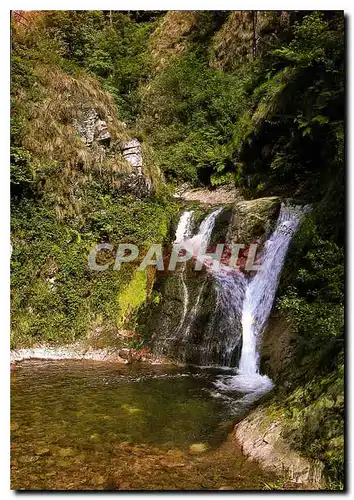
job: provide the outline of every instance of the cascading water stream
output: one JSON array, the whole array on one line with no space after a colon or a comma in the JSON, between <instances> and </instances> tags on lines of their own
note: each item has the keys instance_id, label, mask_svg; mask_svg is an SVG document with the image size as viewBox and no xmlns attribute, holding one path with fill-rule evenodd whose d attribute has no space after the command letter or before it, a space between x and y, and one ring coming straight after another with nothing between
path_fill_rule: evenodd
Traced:
<instances>
[{"instance_id":1,"label":"cascading water stream","mask_svg":"<svg viewBox=\"0 0 354 500\"><path fill-rule=\"evenodd\" d=\"M289 245L293 235L297 229L302 214L307 211L308 207L301 208L297 207L287 207L282 204L275 230L265 244L261 259L261 265L255 276L249 279L242 306L242 348L237 375L219 380L216 384L220 389L233 390L248 394L242 401L249 403L257 399L264 393L271 389L273 384L267 376L259 374L259 346L261 335L267 323L273 304L282 268Z\"/></svg>"},{"instance_id":2,"label":"cascading water stream","mask_svg":"<svg viewBox=\"0 0 354 500\"><path fill-rule=\"evenodd\" d=\"M176 231L175 239L174 243L181 243L187 238L191 236L191 228L193 217L193 211L185 211L182 215L179 221ZM185 282L185 263L182 267L181 275L181 279L183 292L183 312L178 328L178 332L180 331L183 325L188 309L189 298L187 286Z\"/></svg>"},{"instance_id":3,"label":"cascading water stream","mask_svg":"<svg viewBox=\"0 0 354 500\"><path fill-rule=\"evenodd\" d=\"M278 285L279 278L290 242L299 224L299 211L293 208L282 206L275 230L265 244L261 260L261 266L258 272L250 281L247 287L243 307L242 319L243 337L243 344L239 366L239 373L245 375L251 376L259 373L259 356L257 350L257 343L269 317Z\"/></svg>"},{"instance_id":4,"label":"cascading water stream","mask_svg":"<svg viewBox=\"0 0 354 500\"><path fill-rule=\"evenodd\" d=\"M175 298L165 317L169 328L163 328L154 336L154 353L161 355L173 356L183 362L197 364L204 366L220 366L232 368L237 371L235 376L221 376L215 385L220 389L238 392L245 395L239 402L250 403L272 388L272 382L267 376L259 374L259 351L261 336L270 315L276 292L281 271L291 239L298 226L303 212L308 211L308 207L301 208L282 205L274 231L266 242L259 260L260 268L253 277L247 276L240 270L222 264L218 267L209 263L204 267L201 275L192 271L185 263L180 266L180 275L182 309ZM196 234L192 235L193 219L193 211L187 211L182 214L176 231L175 244L180 244L198 260L199 251L204 254L209 243L216 220L223 208L219 208L211 213L202 221ZM179 307L181 311L177 324L170 320L171 313Z\"/></svg>"},{"instance_id":5,"label":"cascading water stream","mask_svg":"<svg viewBox=\"0 0 354 500\"><path fill-rule=\"evenodd\" d=\"M190 238L185 238L183 242L184 246L189 249L194 250L194 254L201 248L207 246L210 240L215 223L217 217L223 209L223 206L214 211L209 214L201 223L199 228L198 233Z\"/></svg>"},{"instance_id":6,"label":"cascading water stream","mask_svg":"<svg viewBox=\"0 0 354 500\"><path fill-rule=\"evenodd\" d=\"M176 230L175 237L175 243L179 243L183 241L187 238L191 236L190 232L191 230L191 225L194 211L185 211L182 215L180 219Z\"/></svg>"},{"instance_id":7,"label":"cascading water stream","mask_svg":"<svg viewBox=\"0 0 354 500\"><path fill-rule=\"evenodd\" d=\"M207 246L210 240L215 223L217 217L223 208L219 208L208 215L201 223L197 234L189 238L184 238L182 242L184 247L197 257L200 249ZM200 288L196 301L190 313L183 337L185 342L188 337L191 326L197 316L199 305L205 282L204 282ZM182 283L188 297L188 290L185 282L183 272L182 274ZM185 307L181 327L185 321L188 305ZM182 219L186 212L180 217ZM177 243L177 239L176 237L175 243ZM183 271L186 269L184 265Z\"/></svg>"},{"instance_id":8,"label":"cascading water stream","mask_svg":"<svg viewBox=\"0 0 354 500\"><path fill-rule=\"evenodd\" d=\"M154 346L153 344L154 352L159 355L165 355L177 357L184 362L188 362L190 352L189 339L189 335L192 325L198 314L199 305L205 284L206 278L202 282L195 300L190 305L190 295L186 278L186 263L182 263L179 274L181 286L182 311L177 326L171 324L167 331L162 331L155 334L153 338ZM182 244L183 248L198 258L199 250L207 247L214 227L216 218L223 208L219 208L208 215L201 223L196 234L192 236L193 216L193 211L187 211L182 214L177 227L174 244Z\"/></svg>"}]
</instances>

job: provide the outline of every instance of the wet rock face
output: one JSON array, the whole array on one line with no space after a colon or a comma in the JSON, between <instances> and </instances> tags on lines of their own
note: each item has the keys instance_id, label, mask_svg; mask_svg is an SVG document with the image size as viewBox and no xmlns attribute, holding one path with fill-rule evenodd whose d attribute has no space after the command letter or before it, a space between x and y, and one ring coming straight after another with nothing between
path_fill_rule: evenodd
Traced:
<instances>
[{"instance_id":1,"label":"wet rock face","mask_svg":"<svg viewBox=\"0 0 354 500\"><path fill-rule=\"evenodd\" d=\"M232 243L238 243L247 245L251 243L255 240L265 241L271 232L275 221L277 218L280 208L280 199L277 197L269 197L246 201L239 202L234 205L229 230L227 236L227 242Z\"/></svg>"},{"instance_id":2,"label":"wet rock face","mask_svg":"<svg viewBox=\"0 0 354 500\"><path fill-rule=\"evenodd\" d=\"M241 341L241 318L232 316L221 306L222 298L218 292L218 288L213 278L207 273L205 269L199 272L194 270L194 264L190 261L182 274L182 270L160 277L157 287L161 290L162 300L156 307L152 306L151 314L148 324L148 334L151 338L152 352L160 356L165 356L181 362L205 366L209 365L236 366L240 355ZM234 342L234 349L229 357L225 355L227 345L229 345L230 335Z\"/></svg>"},{"instance_id":3,"label":"wet rock face","mask_svg":"<svg viewBox=\"0 0 354 500\"><path fill-rule=\"evenodd\" d=\"M261 357L261 372L269 376L275 383L283 386L290 383L287 370L295 359L296 355L296 344L297 338L295 330L289 322L283 317L274 311L262 336Z\"/></svg>"},{"instance_id":4,"label":"wet rock face","mask_svg":"<svg viewBox=\"0 0 354 500\"><path fill-rule=\"evenodd\" d=\"M103 120L101 120L97 112L93 109L90 109L85 112L83 112L82 116L74 121L74 125L75 127L87 146L91 146L95 140L100 144L109 146L111 138L110 134L107 127L107 123Z\"/></svg>"}]
</instances>

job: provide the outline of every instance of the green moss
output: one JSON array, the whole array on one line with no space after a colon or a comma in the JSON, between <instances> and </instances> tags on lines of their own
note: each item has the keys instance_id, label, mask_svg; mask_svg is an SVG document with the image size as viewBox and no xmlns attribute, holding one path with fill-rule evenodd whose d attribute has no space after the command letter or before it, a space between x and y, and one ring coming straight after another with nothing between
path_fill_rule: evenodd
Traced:
<instances>
[{"instance_id":1,"label":"green moss","mask_svg":"<svg viewBox=\"0 0 354 500\"><path fill-rule=\"evenodd\" d=\"M136 270L132 279L118 297L118 303L119 311L117 319L117 327L120 328L126 324L131 318L134 312L144 303L147 298L147 274L146 270L142 271Z\"/></svg>"},{"instance_id":2,"label":"green moss","mask_svg":"<svg viewBox=\"0 0 354 500\"><path fill-rule=\"evenodd\" d=\"M127 320L131 308L139 307L147 295L147 273L136 272L136 265L123 265L119 271L114 271L112 266L106 271L90 271L87 258L90 250L105 237L116 247L119 241L137 243L143 249L149 242L162 243L168 232L169 219L173 211L153 200L142 202L132 200L129 206L125 199L119 199L108 196L103 201L99 196L94 202L91 196L83 201L91 204L91 214L86 219L84 225L70 220L59 221L55 212L44 199L40 204L28 199L13 205L12 216L12 239L13 250L11 266L12 330L11 341L13 347L26 346L40 342L66 343L84 337L97 327L108 334ZM106 206L106 213L101 209Z\"/></svg>"},{"instance_id":3,"label":"green moss","mask_svg":"<svg viewBox=\"0 0 354 500\"><path fill-rule=\"evenodd\" d=\"M283 436L292 448L308 458L321 461L325 466L325 472L328 484L331 489L342 489L344 481L344 429L343 362L340 355L334 362L335 367L321 374L318 365L314 377L308 377L308 366L296 369L293 365L288 372L288 390L279 386L265 410L271 421L281 418L283 425ZM314 360L308 360L309 364Z\"/></svg>"}]
</instances>

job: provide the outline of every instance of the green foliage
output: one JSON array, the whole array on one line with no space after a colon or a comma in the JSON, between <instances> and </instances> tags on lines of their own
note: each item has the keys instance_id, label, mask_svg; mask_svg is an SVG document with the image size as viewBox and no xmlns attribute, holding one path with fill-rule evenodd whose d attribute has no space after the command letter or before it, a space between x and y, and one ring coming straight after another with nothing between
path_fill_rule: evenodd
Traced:
<instances>
[{"instance_id":1,"label":"green foliage","mask_svg":"<svg viewBox=\"0 0 354 500\"><path fill-rule=\"evenodd\" d=\"M31 155L25 148L13 146L11 149L11 162L10 169L11 183L17 185L23 185L32 183L33 180L30 165Z\"/></svg>"},{"instance_id":2,"label":"green foliage","mask_svg":"<svg viewBox=\"0 0 354 500\"><path fill-rule=\"evenodd\" d=\"M289 263L296 272L289 275L289 269L285 268L283 274L283 280L281 294L277 307L288 316L300 335L301 341L307 350L316 350L318 345L324 342L338 341L343 338L344 328L344 251L332 241L325 240L320 237L312 216L308 216L294 239L289 255ZM286 289L286 282L291 283Z\"/></svg>"},{"instance_id":3,"label":"green foliage","mask_svg":"<svg viewBox=\"0 0 354 500\"><path fill-rule=\"evenodd\" d=\"M210 185L233 182L257 196L267 192L311 201L313 209L294 238L282 276L277 303L278 310L287 317L296 331L296 357L285 385L277 390L281 408L286 409L287 437L300 452L324 461L329 479L334 488L343 483L343 415L344 267L344 18L341 12L292 12L283 25L277 12L268 15L268 22L259 38L258 56L229 72L212 68L209 59L213 37L229 14L222 11L200 11L185 48L160 69L152 72L149 39L161 14L155 11L46 11L33 30L13 38L12 55L11 178L12 210L11 218L13 251L11 266L12 326L12 346L17 347L45 341L61 343L70 342L98 329L115 337L117 327L136 326L136 314L140 314L139 327L142 332L148 331L151 312L162 300L157 290L145 301L151 287L150 278L132 265L123 265L120 271L90 272L87 263L88 252L99 242L109 242L115 246L121 242L136 243L143 249L151 243L164 242L172 236L170 224L177 212L169 187L161 187L155 197L138 200L112 187L107 175L88 174L85 189L70 194L80 200L79 214L66 212L60 219L54 208L55 193L40 188L61 176L61 161L43 165L25 146L25 133L29 118L24 103L38 100L40 92L34 62L56 66L74 76L86 70L100 80L103 87L113 94L121 118L130 123L137 121L137 135L153 147L150 163L158 162L168 181Z\"/></svg>"},{"instance_id":4,"label":"green foliage","mask_svg":"<svg viewBox=\"0 0 354 500\"><path fill-rule=\"evenodd\" d=\"M167 177L209 183L211 175L213 184L221 183L230 165L232 150L230 142L233 132L233 126L244 106L244 92L243 79L217 70L209 69L196 54L191 53L176 60L158 75L145 95L143 101L144 116L142 118L142 123L156 148L160 153L160 164ZM229 174L225 180L230 180Z\"/></svg>"},{"instance_id":5,"label":"green foliage","mask_svg":"<svg viewBox=\"0 0 354 500\"><path fill-rule=\"evenodd\" d=\"M344 123L344 20L342 14L313 12L303 16L292 25L290 36L273 42L276 48L268 47L268 51L261 61L255 63L254 80L251 98L251 115L248 111L245 116L248 126L243 135L238 133L237 149L236 153L242 165L242 173L246 183L250 178L254 188L260 181L266 189L277 189L285 193L297 186L297 194L317 203L325 197L329 198L340 197L340 191L344 189L340 182L330 182L334 174L338 179L344 171L344 160L342 152L343 140L339 140L338 131ZM338 219L340 203L337 203L336 209L329 218Z\"/></svg>"},{"instance_id":6,"label":"green foliage","mask_svg":"<svg viewBox=\"0 0 354 500\"><path fill-rule=\"evenodd\" d=\"M101 11L52 11L41 14L40 22L33 28L27 27L25 33L16 32L13 38L11 142L11 237L13 248L11 267L12 325L12 347L26 346L40 342L64 343L86 336L98 328L101 333L115 338L117 327L124 327L148 292L147 287L135 275L136 265L123 266L118 272L111 268L100 272L90 271L87 260L90 250L100 242L109 242L115 246L121 242L136 243L142 249L153 242L158 244L168 237L169 220L175 213L175 205L165 198L168 190L160 189L156 196L140 200L121 192L112 185L110 172L85 171L78 165L73 165L72 177L62 187L69 196L58 203L58 193L50 187L60 182L66 159L59 157L56 162L44 162L25 147L29 127L28 104L38 99L39 76L36 72L37 62L54 69L58 66L71 73L80 81L79 67L88 69L102 79L103 83L112 86L130 113L128 96L132 97L140 78L142 55L150 28L140 20L136 22L127 14L115 12L112 17ZM68 201L79 202L75 212L66 209Z\"/></svg>"},{"instance_id":7,"label":"green foliage","mask_svg":"<svg viewBox=\"0 0 354 500\"><path fill-rule=\"evenodd\" d=\"M149 57L146 51L149 36L154 26L154 15L148 16L148 22L139 22L127 13L116 11L107 12L103 11L48 11L44 17L46 34L55 39L59 46L59 52L67 59L72 61L101 78L104 88L112 93L115 99L122 118L131 122L137 113L139 102L138 86L147 78L149 70Z\"/></svg>"},{"instance_id":8,"label":"green foliage","mask_svg":"<svg viewBox=\"0 0 354 500\"><path fill-rule=\"evenodd\" d=\"M185 48L160 69L152 72L149 39L161 14L155 11L46 11L33 30L13 38L12 69L11 173L12 212L11 216L13 253L11 262L12 346L17 347L45 341L61 343L73 341L97 329L116 338L117 328L132 327L148 332L151 313L161 300L161 293L155 290L146 302L151 287L150 276L136 270L136 265L123 265L120 271L90 272L87 263L88 252L99 242L109 242L115 246L121 242L137 243L143 251L151 243L165 242L171 238L171 223L177 212L169 187L160 187L156 197L139 200L112 187L107 175L89 174L84 188L70 194L80 200L79 213L65 212L60 219L55 209L55 193L40 188L61 176L61 161L43 164L29 152L24 141L29 119L24 103L39 99L38 82L34 62L56 66L73 75L88 71L100 80L103 87L113 94L121 118L130 123L137 121L136 134L154 149L144 149L144 157L158 163L168 181L210 185L234 182L256 196L268 192L310 201L313 209L294 238L282 276L277 303L278 310L288 318L296 332L295 359L289 370L289 378L276 393L285 416L287 437L300 452L323 461L332 487L339 487L343 482L343 416L344 268L344 18L341 12L292 12L283 25L278 12L267 15L268 22L259 36L258 56L229 72L212 68L209 59L213 37L229 14L222 11L200 11ZM113 255L103 256L113 263ZM138 339L134 347L142 347Z\"/></svg>"},{"instance_id":9,"label":"green foliage","mask_svg":"<svg viewBox=\"0 0 354 500\"><path fill-rule=\"evenodd\" d=\"M30 345L36 342L69 342L86 335L98 324L108 333L113 329L123 326L133 312L147 296L146 277L143 273L134 274L135 266L122 265L121 270L115 271L111 268L105 271L90 271L88 265L88 255L91 249L101 241L108 241L115 246L120 242L132 242L143 248L151 242L162 242L166 236L173 207L169 210L152 200L139 201L123 197L98 196L94 198L92 193L86 198L88 216L82 225L69 220L58 221L56 214L47 201L24 200L13 204L11 221L12 225L11 231L13 248L11 274L12 304L12 346Z\"/></svg>"},{"instance_id":10,"label":"green foliage","mask_svg":"<svg viewBox=\"0 0 354 500\"><path fill-rule=\"evenodd\" d=\"M131 318L132 313L138 309L145 301L148 295L147 286L147 274L146 270L144 271L136 271L134 276L122 293L120 294L119 299L119 312L118 327L123 326L126 321Z\"/></svg>"}]
</instances>

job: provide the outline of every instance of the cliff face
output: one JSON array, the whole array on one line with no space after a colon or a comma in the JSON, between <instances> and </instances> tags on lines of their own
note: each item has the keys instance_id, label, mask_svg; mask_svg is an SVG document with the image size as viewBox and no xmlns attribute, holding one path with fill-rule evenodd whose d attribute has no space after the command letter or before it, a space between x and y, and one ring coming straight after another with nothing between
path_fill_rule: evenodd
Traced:
<instances>
[{"instance_id":1,"label":"cliff face","mask_svg":"<svg viewBox=\"0 0 354 500\"><path fill-rule=\"evenodd\" d=\"M162 17L151 37L149 49L153 58L155 71L160 71L173 62L173 59L182 56L202 40L205 45L205 51L207 55L209 65L213 68L225 71L232 71L243 65L252 62L260 53L271 39L289 26L291 16L290 12L252 11L170 11Z\"/></svg>"}]
</instances>

